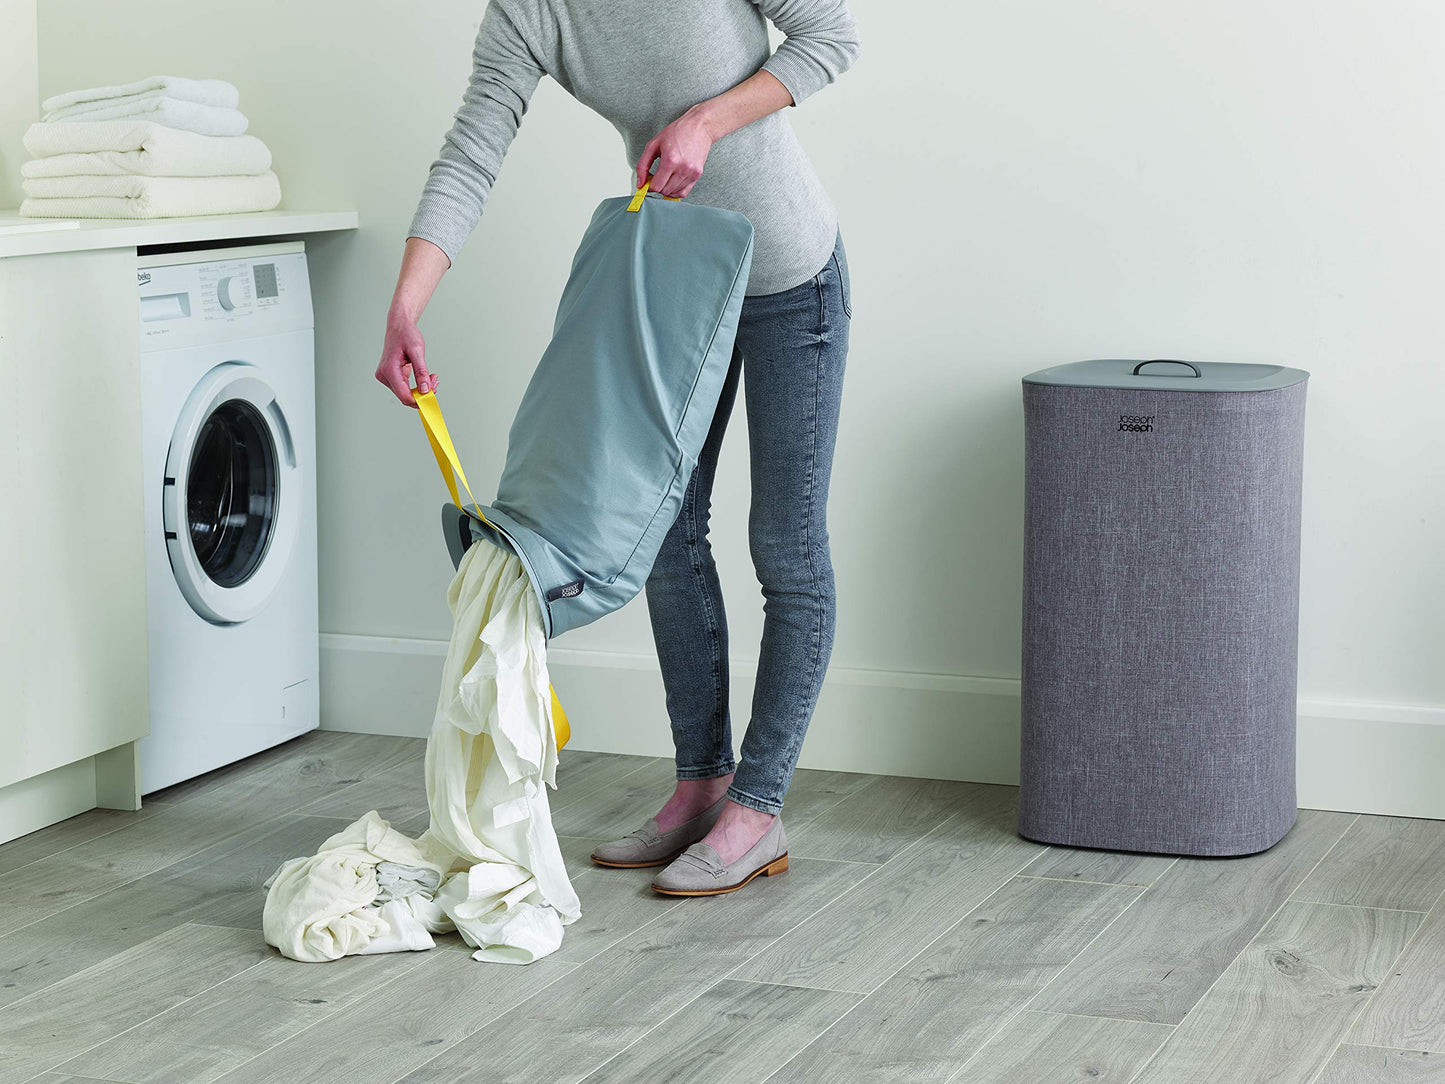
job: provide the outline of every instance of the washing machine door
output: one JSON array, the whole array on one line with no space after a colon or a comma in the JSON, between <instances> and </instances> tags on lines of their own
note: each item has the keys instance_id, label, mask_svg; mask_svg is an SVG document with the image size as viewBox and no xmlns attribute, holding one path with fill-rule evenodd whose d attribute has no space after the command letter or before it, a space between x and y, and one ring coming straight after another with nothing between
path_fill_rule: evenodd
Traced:
<instances>
[{"instance_id":1,"label":"washing machine door","mask_svg":"<svg viewBox=\"0 0 1445 1084\"><path fill-rule=\"evenodd\" d=\"M303 505L301 473L284 406L276 391L255 366L234 360L214 367L198 382L180 412L168 451L162 506L169 559L181 591L198 615L218 625L247 621L262 610L280 585L293 551Z\"/></svg>"}]
</instances>

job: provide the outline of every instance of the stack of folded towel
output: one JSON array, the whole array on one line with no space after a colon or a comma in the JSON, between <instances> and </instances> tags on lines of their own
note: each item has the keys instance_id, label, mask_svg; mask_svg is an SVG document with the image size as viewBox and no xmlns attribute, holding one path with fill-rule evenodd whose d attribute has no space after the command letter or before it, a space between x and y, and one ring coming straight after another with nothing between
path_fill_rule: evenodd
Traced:
<instances>
[{"instance_id":1,"label":"stack of folded towel","mask_svg":"<svg viewBox=\"0 0 1445 1084\"><path fill-rule=\"evenodd\" d=\"M22 165L24 200L21 215L48 218L156 218L269 210L280 204L280 182L271 168L271 153L261 140L245 134L249 121L238 109L239 91L228 82L160 76L130 84L72 92L49 98L43 103L44 119L28 129L23 142L34 159Z\"/></svg>"}]
</instances>

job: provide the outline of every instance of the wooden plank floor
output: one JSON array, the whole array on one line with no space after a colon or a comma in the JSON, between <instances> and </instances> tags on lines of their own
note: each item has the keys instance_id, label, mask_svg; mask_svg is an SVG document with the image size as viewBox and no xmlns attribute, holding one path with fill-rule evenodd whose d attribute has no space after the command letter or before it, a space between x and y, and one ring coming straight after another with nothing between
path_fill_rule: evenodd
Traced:
<instances>
[{"instance_id":1,"label":"wooden plank floor","mask_svg":"<svg viewBox=\"0 0 1445 1084\"><path fill-rule=\"evenodd\" d=\"M1445 1084L1445 822L1306 811L1283 844L1246 859L1178 859L1043 847L1016 836L1013 788L800 770L786 809L792 868L730 897L678 901L648 891L649 871L599 869L585 860L592 845L645 821L668 792L669 761L579 752L564 754L552 810L584 912L557 955L525 968L476 963L454 936L432 951L305 965L283 959L261 941L262 882L284 858L313 851L324 838L373 807L410 834L426 826L421 740L319 732L150 798L138 814L93 811L0 848L0 1083L243 1084L441 1084L445 1082L903 1082L1039 1084L1101 1078L1121 1084Z\"/></svg>"}]
</instances>

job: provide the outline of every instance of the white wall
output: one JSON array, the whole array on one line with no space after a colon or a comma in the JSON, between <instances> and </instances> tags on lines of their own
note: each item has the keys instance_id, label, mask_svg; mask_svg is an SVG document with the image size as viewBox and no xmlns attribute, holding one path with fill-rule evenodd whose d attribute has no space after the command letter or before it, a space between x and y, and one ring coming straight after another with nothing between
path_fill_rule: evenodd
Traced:
<instances>
[{"instance_id":1,"label":"white wall","mask_svg":"<svg viewBox=\"0 0 1445 1084\"><path fill-rule=\"evenodd\" d=\"M1311 370L1301 620L1302 762L1323 805L1366 801L1337 794L1359 757L1405 727L1418 740L1379 770L1382 793L1445 734L1445 574L1442 570L1441 288L1445 281L1445 125L1445 6L1413 0L1224 0L1211 4L1133 0L1020 0L1004 5L854 0L865 42L860 66L791 116L839 205L852 268L856 314L830 515L841 600L834 673L803 762L1007 778L1018 666L1021 521L1021 373L1091 355L1283 362ZM423 178L464 85L481 2L297 4L260 0L241 9L156 0L140 8L97 0L45 0L40 13L41 93L165 71L235 80L256 133L273 145L288 207L358 206L365 224L359 235L312 243L319 312L322 622L328 638L328 725L418 730L433 702L435 646L449 628L441 596L449 573L435 525L443 492L416 422L371 380L402 239ZM572 248L596 200L627 190L628 172L616 134L546 81L539 91L483 221L422 323L464 458L482 489L499 473L510 415L546 336ZM641 602L558 643L557 688L572 699L578 743L667 750L646 614ZM762 610L745 549L745 424L738 412L717 482L717 544L738 657L755 655Z\"/></svg>"},{"instance_id":2,"label":"white wall","mask_svg":"<svg viewBox=\"0 0 1445 1084\"><path fill-rule=\"evenodd\" d=\"M17 207L21 199L18 170L25 157L21 136L28 125L38 119L37 0L0 0L0 208Z\"/></svg>"}]
</instances>

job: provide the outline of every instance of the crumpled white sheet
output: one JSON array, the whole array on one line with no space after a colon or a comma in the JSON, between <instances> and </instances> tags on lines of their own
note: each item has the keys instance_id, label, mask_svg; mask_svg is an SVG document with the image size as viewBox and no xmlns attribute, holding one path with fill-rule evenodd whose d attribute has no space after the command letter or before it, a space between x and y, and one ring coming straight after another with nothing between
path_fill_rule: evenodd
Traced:
<instances>
[{"instance_id":1,"label":"crumpled white sheet","mask_svg":"<svg viewBox=\"0 0 1445 1084\"><path fill-rule=\"evenodd\" d=\"M562 943L563 927L580 917L580 904L568 878L550 816L546 788L555 785L557 754L546 661L546 639L540 606L517 556L481 541L468 549L447 592L454 623L424 765L431 827L416 841L393 830L374 810L324 842L316 855L288 860L269 881L262 926L266 941L291 958L315 963L346 955L431 948L433 933L458 931L479 960L525 964L554 952Z\"/></svg>"},{"instance_id":2,"label":"crumpled white sheet","mask_svg":"<svg viewBox=\"0 0 1445 1084\"><path fill-rule=\"evenodd\" d=\"M364 952L374 940L395 935L421 948L433 947L431 937L419 938L415 929L394 929L376 905L379 892L376 867L381 861L432 867L440 878L447 868L429 859L419 844L391 828L374 810L363 817L323 842L317 855L287 860L266 884L269 890L263 914L263 931L267 941L291 959L316 962ZM438 933L445 927L439 908L430 915ZM417 919L423 934L428 933L425 919Z\"/></svg>"},{"instance_id":3,"label":"crumpled white sheet","mask_svg":"<svg viewBox=\"0 0 1445 1084\"><path fill-rule=\"evenodd\" d=\"M435 868L424 866L410 866L395 862L381 861L376 866L378 889L376 902L383 903L401 899L421 891L433 893L439 888L442 876Z\"/></svg>"}]
</instances>

